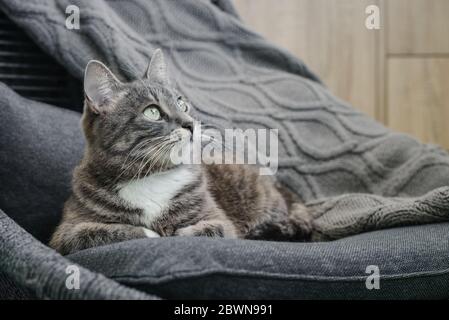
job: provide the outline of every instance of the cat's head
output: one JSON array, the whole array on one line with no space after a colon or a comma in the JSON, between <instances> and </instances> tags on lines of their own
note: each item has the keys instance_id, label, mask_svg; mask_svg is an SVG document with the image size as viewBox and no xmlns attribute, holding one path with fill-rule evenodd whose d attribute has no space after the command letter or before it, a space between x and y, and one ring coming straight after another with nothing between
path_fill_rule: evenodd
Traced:
<instances>
[{"instance_id":1,"label":"cat's head","mask_svg":"<svg viewBox=\"0 0 449 320\"><path fill-rule=\"evenodd\" d=\"M98 61L91 60L86 67L84 81L85 103L83 118L83 127L87 143L87 153L97 161L103 161L111 171L126 177L131 178L141 177L155 172L167 170L173 166L170 160L170 153L173 148L179 148L191 141L194 127L194 120L189 114L191 107L190 103L171 86L167 72L167 68L162 51L159 49L154 52L145 75L143 79L125 83L120 81L105 65Z\"/></svg>"}]
</instances>

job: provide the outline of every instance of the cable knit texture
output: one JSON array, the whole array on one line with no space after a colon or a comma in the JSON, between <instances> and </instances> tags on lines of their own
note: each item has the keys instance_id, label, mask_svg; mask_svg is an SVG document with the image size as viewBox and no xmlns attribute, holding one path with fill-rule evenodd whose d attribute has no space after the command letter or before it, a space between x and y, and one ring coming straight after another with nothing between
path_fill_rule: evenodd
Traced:
<instances>
[{"instance_id":1,"label":"cable knit texture","mask_svg":"<svg viewBox=\"0 0 449 320\"><path fill-rule=\"evenodd\" d=\"M438 147L419 143L409 136L392 132L329 93L299 59L276 47L248 29L239 19L229 1L182 0L123 1L55 0L14 1L2 0L0 5L12 19L21 26L48 52L80 80L86 63L93 58L102 60L124 78L133 79L142 76L151 54L155 48L161 47L168 57L171 74L181 91L191 99L201 120L227 128L279 128L280 169L277 176L306 202L314 201L316 233L314 240L332 239L371 230L402 225L442 221L448 219L449 173L449 159L447 153ZM70 30L65 27L65 7L76 4L80 9L80 30Z\"/></svg>"}]
</instances>

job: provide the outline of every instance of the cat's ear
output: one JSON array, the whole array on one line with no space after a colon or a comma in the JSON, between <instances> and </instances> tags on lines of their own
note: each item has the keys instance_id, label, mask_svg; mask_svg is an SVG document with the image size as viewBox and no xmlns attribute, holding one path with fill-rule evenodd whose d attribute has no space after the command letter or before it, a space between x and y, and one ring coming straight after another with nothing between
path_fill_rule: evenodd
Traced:
<instances>
[{"instance_id":1,"label":"cat's ear","mask_svg":"<svg viewBox=\"0 0 449 320\"><path fill-rule=\"evenodd\" d=\"M152 80L150 81L156 82L162 85L169 85L169 80L167 68L162 50L160 49L156 49L152 56L152 57L146 72L146 78Z\"/></svg>"},{"instance_id":2,"label":"cat's ear","mask_svg":"<svg viewBox=\"0 0 449 320\"><path fill-rule=\"evenodd\" d=\"M95 60L90 60L86 67L84 77L84 90L88 105L94 113L102 113L110 107L113 102L121 83L113 73L102 63Z\"/></svg>"}]
</instances>

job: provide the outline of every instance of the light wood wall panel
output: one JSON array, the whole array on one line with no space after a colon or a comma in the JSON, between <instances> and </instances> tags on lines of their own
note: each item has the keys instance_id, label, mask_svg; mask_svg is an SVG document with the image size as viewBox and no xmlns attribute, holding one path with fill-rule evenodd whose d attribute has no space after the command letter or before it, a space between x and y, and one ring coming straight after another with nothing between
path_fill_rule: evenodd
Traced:
<instances>
[{"instance_id":1,"label":"light wood wall panel","mask_svg":"<svg viewBox=\"0 0 449 320\"><path fill-rule=\"evenodd\" d=\"M447 149L449 148L449 58L420 58L407 57L403 58L392 58L388 60L388 125L395 129L415 135L425 142L440 144Z\"/></svg>"},{"instance_id":2,"label":"light wood wall panel","mask_svg":"<svg viewBox=\"0 0 449 320\"><path fill-rule=\"evenodd\" d=\"M409 133L423 141L440 144L449 149L449 100L449 0L233 0L243 20L254 30L303 59L323 80L334 93L366 113L376 118L394 129ZM382 22L381 30L369 30L365 28L365 8L372 4L380 6Z\"/></svg>"},{"instance_id":3,"label":"light wood wall panel","mask_svg":"<svg viewBox=\"0 0 449 320\"><path fill-rule=\"evenodd\" d=\"M449 0L386 0L386 7L388 33L388 54L447 54L449 51Z\"/></svg>"},{"instance_id":4,"label":"light wood wall panel","mask_svg":"<svg viewBox=\"0 0 449 320\"><path fill-rule=\"evenodd\" d=\"M287 49L305 61L308 66L318 74L330 89L338 96L348 101L361 110L374 117L378 117L380 104L377 94L379 72L384 69L379 66L379 31L369 30L365 27L365 9L368 5L380 3L376 0L234 0L237 9L244 22L250 27L275 43Z\"/></svg>"}]
</instances>

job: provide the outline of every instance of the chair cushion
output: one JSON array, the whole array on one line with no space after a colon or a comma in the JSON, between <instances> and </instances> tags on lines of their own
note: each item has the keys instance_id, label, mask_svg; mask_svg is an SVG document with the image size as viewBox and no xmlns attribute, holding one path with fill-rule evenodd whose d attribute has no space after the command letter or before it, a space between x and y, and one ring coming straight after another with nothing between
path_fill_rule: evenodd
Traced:
<instances>
[{"instance_id":1,"label":"chair cushion","mask_svg":"<svg viewBox=\"0 0 449 320\"><path fill-rule=\"evenodd\" d=\"M135 240L86 250L67 256L73 261L94 271L99 272L121 283L165 298L180 299L266 299L360 298L371 299L381 298L390 299L449 298L449 223L391 229L362 234L331 242L309 243L281 243L258 241L178 237ZM366 272L368 266L377 266L379 271L379 289L367 289L366 282L372 271Z\"/></svg>"},{"instance_id":2,"label":"chair cushion","mask_svg":"<svg viewBox=\"0 0 449 320\"><path fill-rule=\"evenodd\" d=\"M72 111L58 108L21 97L0 82L0 208L4 211L20 225L38 239L47 242L60 218L63 204L69 195L72 170L79 161L81 157L84 144L79 122L80 114Z\"/></svg>"}]
</instances>

